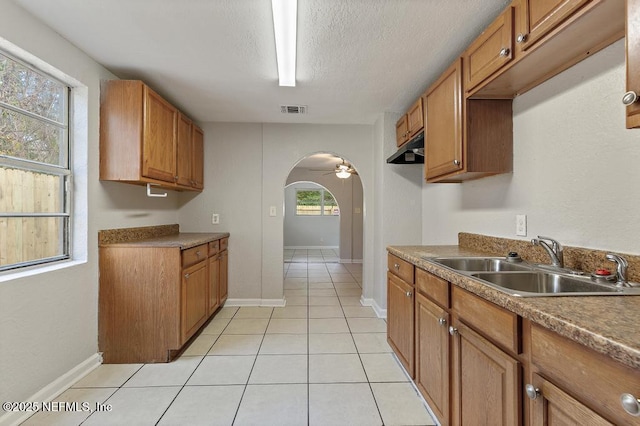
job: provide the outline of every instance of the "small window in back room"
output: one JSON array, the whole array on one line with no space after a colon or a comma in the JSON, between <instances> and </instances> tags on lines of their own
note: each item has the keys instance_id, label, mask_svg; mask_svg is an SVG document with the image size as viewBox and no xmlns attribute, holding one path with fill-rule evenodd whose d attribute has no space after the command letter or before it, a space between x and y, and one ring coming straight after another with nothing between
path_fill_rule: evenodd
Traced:
<instances>
[{"instance_id":1,"label":"small window in back room","mask_svg":"<svg viewBox=\"0 0 640 426\"><path fill-rule=\"evenodd\" d=\"M71 165L69 135L69 107L70 87L51 76L0 51L0 271L25 266L39 264L69 258Z\"/></svg>"},{"instance_id":2,"label":"small window in back room","mask_svg":"<svg viewBox=\"0 0 640 426\"><path fill-rule=\"evenodd\" d=\"M338 204L333 196L330 192L323 189L298 189L296 192L296 215L309 216L338 216L339 214Z\"/></svg>"}]
</instances>

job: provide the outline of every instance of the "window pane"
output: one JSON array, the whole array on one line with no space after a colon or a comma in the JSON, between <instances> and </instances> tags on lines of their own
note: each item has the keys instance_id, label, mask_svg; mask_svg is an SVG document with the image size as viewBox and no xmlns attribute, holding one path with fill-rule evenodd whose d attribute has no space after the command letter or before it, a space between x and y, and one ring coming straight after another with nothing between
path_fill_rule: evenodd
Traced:
<instances>
[{"instance_id":1,"label":"window pane","mask_svg":"<svg viewBox=\"0 0 640 426\"><path fill-rule=\"evenodd\" d=\"M321 191L317 190L298 190L296 193L297 202L296 209L296 215L322 215L322 204Z\"/></svg>"},{"instance_id":2,"label":"window pane","mask_svg":"<svg viewBox=\"0 0 640 426\"><path fill-rule=\"evenodd\" d=\"M8 265L24 262L39 260L45 258L65 255L64 239L65 225L69 218L61 217L32 217L28 218L0 217L0 269Z\"/></svg>"},{"instance_id":3,"label":"window pane","mask_svg":"<svg viewBox=\"0 0 640 426\"><path fill-rule=\"evenodd\" d=\"M55 125L0 107L0 154L13 157L50 164L67 167L67 157L66 130Z\"/></svg>"},{"instance_id":4,"label":"window pane","mask_svg":"<svg viewBox=\"0 0 640 426\"><path fill-rule=\"evenodd\" d=\"M339 215L338 205L336 201L330 192L326 191L324 191L324 215Z\"/></svg>"},{"instance_id":5,"label":"window pane","mask_svg":"<svg viewBox=\"0 0 640 426\"><path fill-rule=\"evenodd\" d=\"M55 121L62 124L66 124L66 113L65 115L67 89L64 85L25 66L5 56L0 53L0 101Z\"/></svg>"},{"instance_id":6,"label":"window pane","mask_svg":"<svg viewBox=\"0 0 640 426\"><path fill-rule=\"evenodd\" d=\"M5 167L0 167L0 214L5 213L65 213L64 192L64 176L56 175L33 171L29 171Z\"/></svg>"}]
</instances>

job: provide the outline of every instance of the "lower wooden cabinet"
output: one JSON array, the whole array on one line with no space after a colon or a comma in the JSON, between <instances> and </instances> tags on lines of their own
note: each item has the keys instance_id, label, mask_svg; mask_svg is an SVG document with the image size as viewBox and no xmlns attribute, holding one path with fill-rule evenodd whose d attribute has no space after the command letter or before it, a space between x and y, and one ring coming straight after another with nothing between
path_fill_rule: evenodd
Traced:
<instances>
[{"instance_id":1,"label":"lower wooden cabinet","mask_svg":"<svg viewBox=\"0 0 640 426\"><path fill-rule=\"evenodd\" d=\"M533 383L527 385L526 392L528 396L532 401L531 406L531 426L564 425L584 425L597 426L614 425L547 380L537 374L533 374Z\"/></svg>"},{"instance_id":2,"label":"lower wooden cabinet","mask_svg":"<svg viewBox=\"0 0 640 426\"><path fill-rule=\"evenodd\" d=\"M209 311L208 307L209 301L208 297L209 285L208 263L206 259L184 270L183 269L181 291L181 340L184 344L202 325L209 318Z\"/></svg>"},{"instance_id":3,"label":"lower wooden cabinet","mask_svg":"<svg viewBox=\"0 0 640 426\"><path fill-rule=\"evenodd\" d=\"M223 305L228 297L228 250L223 250L220 254L220 266L219 289L219 305Z\"/></svg>"},{"instance_id":4,"label":"lower wooden cabinet","mask_svg":"<svg viewBox=\"0 0 640 426\"><path fill-rule=\"evenodd\" d=\"M449 321L449 315L446 310L431 301L420 293L416 291L415 309L415 384L443 426L449 425L450 371L450 340L448 331Z\"/></svg>"},{"instance_id":5,"label":"lower wooden cabinet","mask_svg":"<svg viewBox=\"0 0 640 426\"><path fill-rule=\"evenodd\" d=\"M387 274L387 338L388 342L393 349L411 378L414 378L414 287L389 271Z\"/></svg>"},{"instance_id":6,"label":"lower wooden cabinet","mask_svg":"<svg viewBox=\"0 0 640 426\"><path fill-rule=\"evenodd\" d=\"M220 258L217 252L209 257L209 288L208 297L209 315L213 314L220 305Z\"/></svg>"},{"instance_id":7,"label":"lower wooden cabinet","mask_svg":"<svg viewBox=\"0 0 640 426\"><path fill-rule=\"evenodd\" d=\"M450 333L453 337L452 366L453 383L452 388L452 425L479 425L496 426L501 425L508 426L521 424L520 405L520 367L519 362L508 355L460 321L454 321L450 328Z\"/></svg>"}]
</instances>

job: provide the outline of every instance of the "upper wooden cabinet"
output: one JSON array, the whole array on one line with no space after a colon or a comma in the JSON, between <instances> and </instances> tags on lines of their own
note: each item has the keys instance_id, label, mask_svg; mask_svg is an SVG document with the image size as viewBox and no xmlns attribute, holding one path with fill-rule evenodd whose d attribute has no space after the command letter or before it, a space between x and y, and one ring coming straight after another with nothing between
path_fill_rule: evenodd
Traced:
<instances>
[{"instance_id":1,"label":"upper wooden cabinet","mask_svg":"<svg viewBox=\"0 0 640 426\"><path fill-rule=\"evenodd\" d=\"M194 180L194 172L201 174L203 168L202 141L198 140L197 148L193 147L193 122L141 81L131 80L111 80L103 83L101 90L100 157L100 179L138 184L153 184L169 189L202 191L202 178L197 185ZM196 149L200 152L199 156L194 155Z\"/></svg>"},{"instance_id":2,"label":"upper wooden cabinet","mask_svg":"<svg viewBox=\"0 0 640 426\"><path fill-rule=\"evenodd\" d=\"M192 145L191 170L192 187L196 189L202 190L204 187L204 134L202 130L194 124L192 124L192 139L191 137Z\"/></svg>"},{"instance_id":3,"label":"upper wooden cabinet","mask_svg":"<svg viewBox=\"0 0 640 426\"><path fill-rule=\"evenodd\" d=\"M462 74L462 59L457 59L427 91L424 102L425 110L425 177L428 182L458 182L512 171L512 117L511 100L465 100L463 95Z\"/></svg>"},{"instance_id":4,"label":"upper wooden cabinet","mask_svg":"<svg viewBox=\"0 0 640 426\"><path fill-rule=\"evenodd\" d=\"M484 79L478 85L475 79L474 84L466 86L467 96L477 99L512 98L529 90L616 41L624 36L624 16L625 0L514 0L505 12L508 16L510 8L513 12L513 31L510 31L513 58L507 62L491 64L491 56L487 55L488 59L479 63L487 63L484 68L466 60L465 67L470 66L465 72L471 75L477 74ZM485 49L494 52L496 47L490 47L501 36L494 32L500 28L504 13L485 32L495 34L486 40L487 48L482 45L483 33L470 48L477 54Z\"/></svg>"},{"instance_id":5,"label":"upper wooden cabinet","mask_svg":"<svg viewBox=\"0 0 640 426\"><path fill-rule=\"evenodd\" d=\"M410 108L407 113L400 118L396 124L396 132L397 146L400 147L423 129L424 124L423 103L422 97L420 97Z\"/></svg>"},{"instance_id":6,"label":"upper wooden cabinet","mask_svg":"<svg viewBox=\"0 0 640 426\"><path fill-rule=\"evenodd\" d=\"M507 7L507 8L468 48L463 54L464 68L464 80L465 86L468 90L472 89L507 63L513 58L513 7Z\"/></svg>"},{"instance_id":7,"label":"upper wooden cabinet","mask_svg":"<svg viewBox=\"0 0 640 426\"><path fill-rule=\"evenodd\" d=\"M629 104L626 108L626 128L640 128L640 102L637 100L640 95L640 0L627 0L626 43L626 68L627 82L626 89L628 94L624 97L632 96L624 102Z\"/></svg>"}]
</instances>

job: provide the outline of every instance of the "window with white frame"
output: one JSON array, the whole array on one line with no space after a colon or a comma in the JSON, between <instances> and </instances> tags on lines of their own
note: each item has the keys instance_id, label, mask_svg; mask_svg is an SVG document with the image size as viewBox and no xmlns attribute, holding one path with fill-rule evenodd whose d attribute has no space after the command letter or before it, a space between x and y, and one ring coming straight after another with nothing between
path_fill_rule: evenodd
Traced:
<instances>
[{"instance_id":1,"label":"window with white frame","mask_svg":"<svg viewBox=\"0 0 640 426\"><path fill-rule=\"evenodd\" d=\"M324 189L296 189L296 215L313 216L339 216L339 211L338 205L332 194L328 191Z\"/></svg>"},{"instance_id":2,"label":"window with white frame","mask_svg":"<svg viewBox=\"0 0 640 426\"><path fill-rule=\"evenodd\" d=\"M0 51L0 271L70 258L71 165L69 127L70 87L45 73Z\"/></svg>"}]
</instances>

